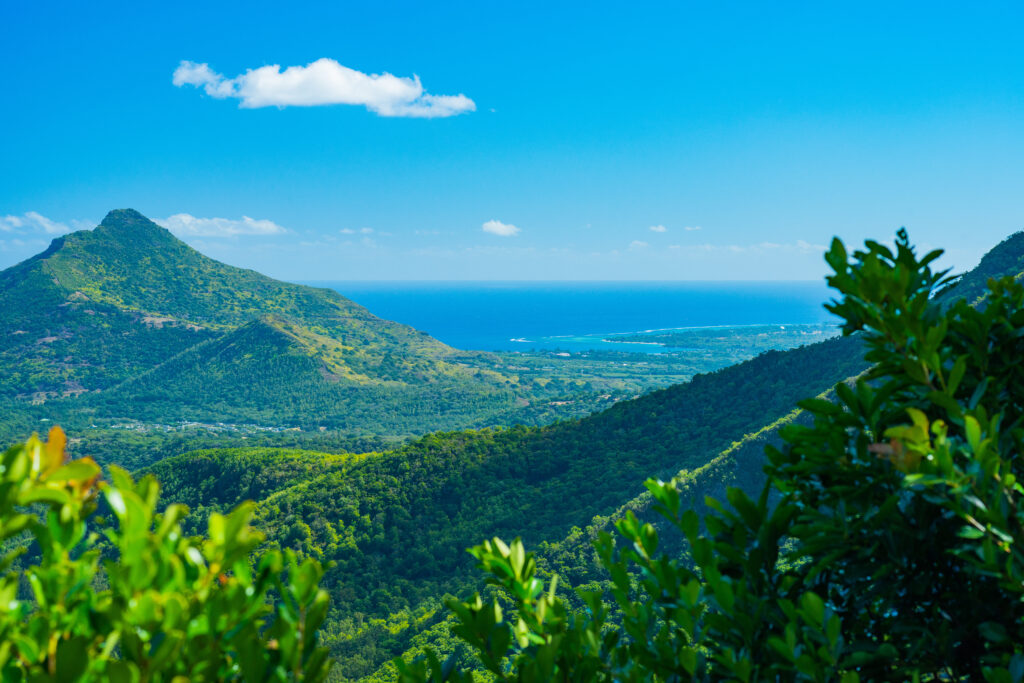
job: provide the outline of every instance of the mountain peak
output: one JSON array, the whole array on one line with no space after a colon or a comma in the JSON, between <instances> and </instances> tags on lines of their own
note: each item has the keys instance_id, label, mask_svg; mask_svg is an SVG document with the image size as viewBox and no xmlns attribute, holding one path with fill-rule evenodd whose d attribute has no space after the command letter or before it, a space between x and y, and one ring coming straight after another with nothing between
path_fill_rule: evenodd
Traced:
<instances>
[{"instance_id":1,"label":"mountain peak","mask_svg":"<svg viewBox=\"0 0 1024 683\"><path fill-rule=\"evenodd\" d=\"M98 233L108 235L122 241L128 241L141 244L166 241L174 238L169 231L161 227L136 210L129 208L125 209L117 209L110 211L96 229Z\"/></svg>"}]
</instances>

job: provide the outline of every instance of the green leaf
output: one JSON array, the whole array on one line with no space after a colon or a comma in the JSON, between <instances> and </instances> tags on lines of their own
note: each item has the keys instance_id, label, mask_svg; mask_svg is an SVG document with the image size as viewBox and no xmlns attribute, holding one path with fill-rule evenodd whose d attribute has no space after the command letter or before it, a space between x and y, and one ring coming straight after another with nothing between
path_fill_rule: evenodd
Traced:
<instances>
[{"instance_id":1,"label":"green leaf","mask_svg":"<svg viewBox=\"0 0 1024 683\"><path fill-rule=\"evenodd\" d=\"M24 491L19 498L19 504L24 505L29 505L35 503L49 503L53 505L63 505L71 502L71 496L66 490L41 486Z\"/></svg>"},{"instance_id":2,"label":"green leaf","mask_svg":"<svg viewBox=\"0 0 1024 683\"><path fill-rule=\"evenodd\" d=\"M831 401L819 398L806 398L797 403L798 407L805 409L812 413L822 415L835 415L841 413L842 409L836 404Z\"/></svg>"},{"instance_id":3,"label":"green leaf","mask_svg":"<svg viewBox=\"0 0 1024 683\"><path fill-rule=\"evenodd\" d=\"M79 679L85 671L89 663L88 640L82 636L75 636L70 638L58 640L56 651L56 680L61 683L70 683Z\"/></svg>"},{"instance_id":4,"label":"green leaf","mask_svg":"<svg viewBox=\"0 0 1024 683\"><path fill-rule=\"evenodd\" d=\"M808 619L813 623L813 625L820 628L824 625L824 614L825 608L823 600L815 593L808 591L803 594L800 599L800 605Z\"/></svg>"},{"instance_id":5,"label":"green leaf","mask_svg":"<svg viewBox=\"0 0 1024 683\"><path fill-rule=\"evenodd\" d=\"M979 448L981 439L981 429L978 420L970 415L964 417L965 426L965 432L968 443L973 452L977 452Z\"/></svg>"},{"instance_id":6,"label":"green leaf","mask_svg":"<svg viewBox=\"0 0 1024 683\"><path fill-rule=\"evenodd\" d=\"M100 474L100 467L93 462L88 460L76 460L61 467L48 475L47 481L86 481L92 479Z\"/></svg>"},{"instance_id":7,"label":"green leaf","mask_svg":"<svg viewBox=\"0 0 1024 683\"><path fill-rule=\"evenodd\" d=\"M1009 637L1005 627L1001 624L996 622L989 621L979 624L978 629L982 636L988 641L999 644L1007 642Z\"/></svg>"}]
</instances>

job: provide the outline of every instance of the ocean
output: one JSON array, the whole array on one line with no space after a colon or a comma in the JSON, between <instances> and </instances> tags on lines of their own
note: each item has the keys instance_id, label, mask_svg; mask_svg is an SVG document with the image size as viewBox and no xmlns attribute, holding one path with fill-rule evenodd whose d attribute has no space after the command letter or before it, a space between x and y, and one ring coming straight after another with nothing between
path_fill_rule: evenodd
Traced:
<instances>
[{"instance_id":1,"label":"ocean","mask_svg":"<svg viewBox=\"0 0 1024 683\"><path fill-rule=\"evenodd\" d=\"M835 319L822 306L831 297L824 282L492 282L324 281L302 283L332 289L368 308L374 315L411 325L456 348L479 350L508 350L557 349L566 351L609 350L655 353L663 351L663 347L605 341L608 336L658 330L718 326L828 323Z\"/></svg>"}]
</instances>

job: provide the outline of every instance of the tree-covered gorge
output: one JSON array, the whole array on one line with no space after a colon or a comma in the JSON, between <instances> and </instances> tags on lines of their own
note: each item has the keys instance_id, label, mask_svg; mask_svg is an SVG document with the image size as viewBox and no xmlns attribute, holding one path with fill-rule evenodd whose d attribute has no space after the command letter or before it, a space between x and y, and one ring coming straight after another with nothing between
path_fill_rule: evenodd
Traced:
<instances>
[{"instance_id":1,"label":"tree-covered gorge","mask_svg":"<svg viewBox=\"0 0 1024 683\"><path fill-rule=\"evenodd\" d=\"M256 523L275 544L333 564L324 577L333 602L324 636L339 659L339 672L352 678L365 675L405 649L417 631L431 624L403 616L400 633L390 633L384 623L393 616L435 610L444 593L460 593L476 583L464 549L490 534L521 535L532 543L560 541L576 526L587 526L596 515L609 515L643 490L639 483L652 472L668 478L683 468L698 468L731 446L734 440L788 414L799 398L819 393L865 368L857 339L838 339L788 352L776 352L616 406L594 416L544 427L431 434L399 450L356 457L241 450L208 451L166 459L150 469L167 484L165 498L216 511L249 498L257 500Z\"/></svg>"}]
</instances>

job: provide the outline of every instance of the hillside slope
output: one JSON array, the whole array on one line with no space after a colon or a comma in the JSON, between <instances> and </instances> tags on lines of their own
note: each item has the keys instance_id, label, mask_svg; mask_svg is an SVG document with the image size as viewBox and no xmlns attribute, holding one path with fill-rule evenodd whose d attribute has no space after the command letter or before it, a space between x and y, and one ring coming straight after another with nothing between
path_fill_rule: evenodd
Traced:
<instances>
[{"instance_id":1,"label":"hillside slope","mask_svg":"<svg viewBox=\"0 0 1024 683\"><path fill-rule=\"evenodd\" d=\"M422 357L396 358L402 354L400 347L387 349L370 375L354 372L352 364L345 362L333 336L319 335L285 318L266 316L224 334L193 346L156 367L89 400L110 415L130 412L135 419L154 421L198 420L208 422L243 421L266 425L298 426L313 429L320 427L356 432L372 429L378 433L406 434L471 424L512 407L517 397L500 374L474 375L469 369Z\"/></svg>"},{"instance_id":2,"label":"hillside slope","mask_svg":"<svg viewBox=\"0 0 1024 683\"><path fill-rule=\"evenodd\" d=\"M54 416L64 416L80 408L92 415L170 420L264 421L272 425L311 424L402 434L472 425L489 416L516 407L515 380L488 368L486 354L458 351L411 327L379 318L333 291L286 283L207 258L133 210L112 211L97 228L57 238L46 251L0 273L0 397L34 403L53 402Z\"/></svg>"},{"instance_id":3,"label":"hillside slope","mask_svg":"<svg viewBox=\"0 0 1024 683\"><path fill-rule=\"evenodd\" d=\"M492 535L519 536L541 552L543 565L576 584L597 580L588 540L629 508L644 514L649 502L640 485L647 476L666 478L680 473L685 482L685 497L698 506L706 495L721 495L728 484L756 491L764 480L761 470L764 443L776 439L778 426L802 417L792 410L799 399L820 394L865 369L858 337L845 337L788 351L766 353L752 360L616 406L592 417L534 429L434 434L400 450L371 457L291 483L259 500L258 521L276 543L338 563L326 578L332 592L331 643L345 676L358 678L412 644L417 634L444 634L430 630L443 613L433 611L444 592L463 592L476 581L464 548ZM1017 259L1006 258L1010 271L970 272L960 282L964 292L977 278L1017 273ZM163 463L168 467L181 467L189 456ZM953 287L944 296L960 296Z\"/></svg>"},{"instance_id":4,"label":"hillside slope","mask_svg":"<svg viewBox=\"0 0 1024 683\"><path fill-rule=\"evenodd\" d=\"M1009 236L985 254L977 266L961 276L950 286L941 292L939 296L947 298L963 298L972 304L977 304L985 292L987 282L990 278L1009 277L1020 278L1024 272L1024 230Z\"/></svg>"},{"instance_id":5,"label":"hillside slope","mask_svg":"<svg viewBox=\"0 0 1024 683\"><path fill-rule=\"evenodd\" d=\"M404 448L315 473L272 492L260 492L257 521L274 542L336 563L325 578L332 595L332 646L348 676L368 675L385 659L400 653L415 629L396 639L378 622L396 613L424 608L446 592L461 592L475 580L465 548L489 535L521 536L531 544L560 541L576 526L586 526L596 515L609 515L639 493L646 475L670 476L685 468L698 468L731 445L735 439L789 413L797 399L824 391L837 381L864 368L857 339L845 337L787 352L769 352L752 360L616 406L594 416L544 427L432 434ZM167 500L188 499L198 484L191 479L192 455L163 460L154 470L169 474ZM243 460L245 451L223 451L219 457ZM222 480L217 489L237 490Z\"/></svg>"}]
</instances>

